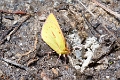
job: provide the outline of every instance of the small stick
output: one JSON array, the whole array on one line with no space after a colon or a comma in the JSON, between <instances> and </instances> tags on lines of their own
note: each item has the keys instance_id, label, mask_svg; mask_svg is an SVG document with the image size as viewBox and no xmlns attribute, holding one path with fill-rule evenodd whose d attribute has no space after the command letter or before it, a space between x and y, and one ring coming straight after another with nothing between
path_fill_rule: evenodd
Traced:
<instances>
[{"instance_id":1,"label":"small stick","mask_svg":"<svg viewBox=\"0 0 120 80\"><path fill-rule=\"evenodd\" d=\"M18 67L25 70L28 70L28 68L23 65L17 63L8 59L4 58L0 58L0 60L1 60L13 65L14 66Z\"/></svg>"},{"instance_id":2,"label":"small stick","mask_svg":"<svg viewBox=\"0 0 120 80\"><path fill-rule=\"evenodd\" d=\"M19 29L23 22L24 22L31 16L29 15L28 15L25 20L24 20L16 27L7 35L5 37L3 40L1 40L0 44L3 44L4 43L6 39L10 38L11 35Z\"/></svg>"},{"instance_id":3,"label":"small stick","mask_svg":"<svg viewBox=\"0 0 120 80\"><path fill-rule=\"evenodd\" d=\"M0 13L0 26L2 23L2 13Z\"/></svg>"},{"instance_id":4,"label":"small stick","mask_svg":"<svg viewBox=\"0 0 120 80\"><path fill-rule=\"evenodd\" d=\"M22 11L8 11L0 10L1 13L14 14L19 14L23 15L28 14L26 12Z\"/></svg>"},{"instance_id":5,"label":"small stick","mask_svg":"<svg viewBox=\"0 0 120 80\"><path fill-rule=\"evenodd\" d=\"M89 33L93 36L96 36L97 37L101 35L95 30L97 29L94 29L92 25L87 19L83 13L83 15L84 19L87 25L88 25L88 29L90 30L87 30L91 32Z\"/></svg>"},{"instance_id":6,"label":"small stick","mask_svg":"<svg viewBox=\"0 0 120 80\"><path fill-rule=\"evenodd\" d=\"M120 18L120 14L118 14L118 13L113 11L101 4L95 0L92 0L92 2L93 2L97 5L101 7L108 12L113 15L117 18Z\"/></svg>"}]
</instances>

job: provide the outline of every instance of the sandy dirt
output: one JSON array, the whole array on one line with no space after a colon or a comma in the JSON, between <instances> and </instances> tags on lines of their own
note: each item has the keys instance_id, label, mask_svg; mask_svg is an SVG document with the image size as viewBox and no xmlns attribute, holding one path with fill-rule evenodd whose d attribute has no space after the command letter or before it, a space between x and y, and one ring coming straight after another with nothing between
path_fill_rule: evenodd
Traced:
<instances>
[{"instance_id":1,"label":"sandy dirt","mask_svg":"<svg viewBox=\"0 0 120 80\"><path fill-rule=\"evenodd\" d=\"M119 18L120 12L120 0L101 0L98 2L113 11L118 13L118 16L112 14L104 9L93 2L94 0L88 1L90 0L83 0L82 2L86 7L86 8L81 5L79 0L1 0L0 3L0 59L0 80L120 80L120 16ZM41 30L44 23L47 17L52 12L56 17L67 42L71 53L66 56L66 60L62 55L56 65L56 62L59 57L59 55L55 52L42 40L41 35ZM92 37L96 37L96 44L99 44L99 47L94 50L93 55L88 64L82 72L81 71L82 64L85 62L83 61L89 58L84 56L88 50L88 47L81 50L79 47L74 49L73 47L86 44L86 40ZM80 40L80 44L76 41L72 41L70 35L72 34L79 35L72 37L72 38ZM74 54L75 51L82 51L82 57L77 58L79 54ZM76 64L71 64L75 61Z\"/></svg>"}]
</instances>

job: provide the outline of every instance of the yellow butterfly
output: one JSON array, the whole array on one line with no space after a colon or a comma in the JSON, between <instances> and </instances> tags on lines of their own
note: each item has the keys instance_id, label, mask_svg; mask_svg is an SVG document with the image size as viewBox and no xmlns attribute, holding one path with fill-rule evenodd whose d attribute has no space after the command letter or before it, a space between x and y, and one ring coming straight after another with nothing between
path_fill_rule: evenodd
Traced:
<instances>
[{"instance_id":1,"label":"yellow butterfly","mask_svg":"<svg viewBox=\"0 0 120 80\"><path fill-rule=\"evenodd\" d=\"M66 44L66 42L62 32L58 23L54 15L52 14L54 13L50 13L45 22L42 28L41 35L41 36L43 40L44 41L55 51L57 51L55 52L59 54L59 58L63 53L63 55L67 54L71 53L70 52Z\"/></svg>"}]
</instances>

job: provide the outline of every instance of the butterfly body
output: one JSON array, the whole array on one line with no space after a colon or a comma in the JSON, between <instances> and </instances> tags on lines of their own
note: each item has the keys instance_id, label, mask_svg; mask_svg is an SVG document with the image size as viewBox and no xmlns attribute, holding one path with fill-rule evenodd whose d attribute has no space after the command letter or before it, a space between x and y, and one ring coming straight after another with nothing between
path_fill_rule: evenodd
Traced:
<instances>
[{"instance_id":1,"label":"butterfly body","mask_svg":"<svg viewBox=\"0 0 120 80\"><path fill-rule=\"evenodd\" d=\"M57 53L60 55L65 54L69 54L70 51L69 50L67 47L65 39L59 25L54 15L52 14L54 13L50 13L45 22L42 28L41 35L41 36L44 42L45 41L55 52L56 50L56 54Z\"/></svg>"}]
</instances>

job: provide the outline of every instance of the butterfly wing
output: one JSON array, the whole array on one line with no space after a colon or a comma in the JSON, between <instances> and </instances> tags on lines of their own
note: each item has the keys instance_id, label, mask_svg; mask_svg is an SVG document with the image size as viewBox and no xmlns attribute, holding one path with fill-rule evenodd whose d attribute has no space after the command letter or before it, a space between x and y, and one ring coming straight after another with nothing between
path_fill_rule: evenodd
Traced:
<instances>
[{"instance_id":1,"label":"butterfly wing","mask_svg":"<svg viewBox=\"0 0 120 80\"><path fill-rule=\"evenodd\" d=\"M62 55L60 54L65 54L69 53L69 51L66 45L66 42L61 30L59 25L54 15L51 13L46 20L42 28L41 35L43 40L54 50L59 54Z\"/></svg>"}]
</instances>

